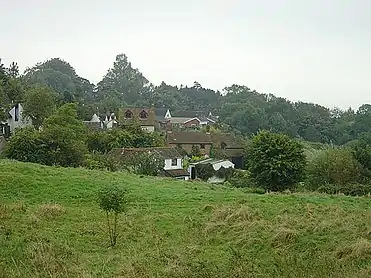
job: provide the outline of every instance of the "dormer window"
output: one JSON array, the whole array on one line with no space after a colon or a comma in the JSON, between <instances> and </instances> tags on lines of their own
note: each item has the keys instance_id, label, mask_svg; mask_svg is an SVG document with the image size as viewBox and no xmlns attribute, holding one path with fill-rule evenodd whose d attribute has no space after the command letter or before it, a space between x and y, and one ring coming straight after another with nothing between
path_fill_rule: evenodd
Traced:
<instances>
[{"instance_id":1,"label":"dormer window","mask_svg":"<svg viewBox=\"0 0 371 278\"><path fill-rule=\"evenodd\" d=\"M133 113L129 110L128 109L125 113L125 117L126 119L130 119L133 118Z\"/></svg>"},{"instance_id":2,"label":"dormer window","mask_svg":"<svg viewBox=\"0 0 371 278\"><path fill-rule=\"evenodd\" d=\"M141 111L139 115L140 119L147 119L148 117L148 113L147 112L143 110L144 111Z\"/></svg>"}]
</instances>

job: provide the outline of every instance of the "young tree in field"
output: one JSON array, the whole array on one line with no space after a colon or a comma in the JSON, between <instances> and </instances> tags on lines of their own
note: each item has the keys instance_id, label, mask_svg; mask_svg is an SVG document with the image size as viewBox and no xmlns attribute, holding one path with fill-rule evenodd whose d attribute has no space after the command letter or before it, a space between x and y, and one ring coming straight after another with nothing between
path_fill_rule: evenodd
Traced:
<instances>
[{"instance_id":1,"label":"young tree in field","mask_svg":"<svg viewBox=\"0 0 371 278\"><path fill-rule=\"evenodd\" d=\"M111 185L103 188L99 191L98 198L99 207L106 212L107 225L110 241L111 246L113 247L116 245L118 236L118 228L117 230L118 222L118 216L125 211L127 203L126 195L127 191L126 190L116 186Z\"/></svg>"},{"instance_id":2,"label":"young tree in field","mask_svg":"<svg viewBox=\"0 0 371 278\"><path fill-rule=\"evenodd\" d=\"M306 163L306 159L303 150L303 146L298 142L285 135L262 131L257 134L252 140L249 152L249 168L252 178L254 178L258 184L268 190L277 191L281 191L292 187L303 178Z\"/></svg>"}]
</instances>

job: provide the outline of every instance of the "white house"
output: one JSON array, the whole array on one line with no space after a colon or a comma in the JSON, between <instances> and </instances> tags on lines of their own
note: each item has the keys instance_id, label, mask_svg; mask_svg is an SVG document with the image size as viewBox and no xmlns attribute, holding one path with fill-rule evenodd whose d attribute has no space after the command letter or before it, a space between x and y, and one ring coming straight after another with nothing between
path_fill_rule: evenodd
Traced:
<instances>
[{"instance_id":1,"label":"white house","mask_svg":"<svg viewBox=\"0 0 371 278\"><path fill-rule=\"evenodd\" d=\"M23 106L19 103L17 103L17 104L13 106L11 110L8 113L8 118L5 122L1 122L3 127L6 123L9 127L9 130L11 134L18 128L21 128L32 125L32 120L27 117L23 116Z\"/></svg>"},{"instance_id":2,"label":"white house","mask_svg":"<svg viewBox=\"0 0 371 278\"><path fill-rule=\"evenodd\" d=\"M217 171L222 167L227 169L228 168L234 168L235 164L228 160L224 159L217 159L209 158L204 160L203 160L193 163L191 163L189 168L190 178L193 179L197 177L196 168L194 167L198 164L211 164L213 167L215 171ZM209 178L207 182L212 183L223 183L225 180L225 178L220 178L215 175L213 177Z\"/></svg>"}]
</instances>

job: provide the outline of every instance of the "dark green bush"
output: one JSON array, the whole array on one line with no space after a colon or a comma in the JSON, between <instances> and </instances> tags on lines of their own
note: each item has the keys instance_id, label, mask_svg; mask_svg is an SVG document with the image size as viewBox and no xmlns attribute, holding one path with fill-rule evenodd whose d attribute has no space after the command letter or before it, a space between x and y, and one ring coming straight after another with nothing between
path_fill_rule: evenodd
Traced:
<instances>
[{"instance_id":1,"label":"dark green bush","mask_svg":"<svg viewBox=\"0 0 371 278\"><path fill-rule=\"evenodd\" d=\"M215 175L215 171L212 165L210 164L198 164L194 167L196 168L196 176L201 179L205 181L207 181L207 180Z\"/></svg>"},{"instance_id":2,"label":"dark green bush","mask_svg":"<svg viewBox=\"0 0 371 278\"><path fill-rule=\"evenodd\" d=\"M233 175L234 171L234 168L230 167L228 168L224 168L223 166L219 168L215 173L215 174L218 178L225 179L226 181L230 179Z\"/></svg>"},{"instance_id":3,"label":"dark green bush","mask_svg":"<svg viewBox=\"0 0 371 278\"><path fill-rule=\"evenodd\" d=\"M308 165L307 170L307 176L306 187L311 190L316 190L320 187L330 184L335 185L345 185L351 183L359 183L362 179L362 167L353 156L351 150L347 148L332 148L327 150L319 152Z\"/></svg>"},{"instance_id":4,"label":"dark green bush","mask_svg":"<svg viewBox=\"0 0 371 278\"><path fill-rule=\"evenodd\" d=\"M358 161L363 168L362 174L363 174L365 183L366 181L370 179L371 175L371 147L365 140L359 139L360 140L355 140L350 146L353 157Z\"/></svg>"},{"instance_id":5,"label":"dark green bush","mask_svg":"<svg viewBox=\"0 0 371 278\"><path fill-rule=\"evenodd\" d=\"M244 170L235 169L233 172L232 176L228 179L228 181L231 185L231 186L239 188L250 187L255 187L255 184L253 180L251 179L250 174L248 171Z\"/></svg>"},{"instance_id":6,"label":"dark green bush","mask_svg":"<svg viewBox=\"0 0 371 278\"><path fill-rule=\"evenodd\" d=\"M303 146L298 142L285 135L264 131L263 131L254 136L247 152L249 157L248 166L251 176L259 186L271 191L281 191L292 188L303 179L306 162Z\"/></svg>"},{"instance_id":7,"label":"dark green bush","mask_svg":"<svg viewBox=\"0 0 371 278\"><path fill-rule=\"evenodd\" d=\"M123 167L120 165L120 161L119 161L112 156L107 154L93 153L88 155L87 156L84 165L85 168L92 169L100 170L117 171L119 170Z\"/></svg>"}]
</instances>

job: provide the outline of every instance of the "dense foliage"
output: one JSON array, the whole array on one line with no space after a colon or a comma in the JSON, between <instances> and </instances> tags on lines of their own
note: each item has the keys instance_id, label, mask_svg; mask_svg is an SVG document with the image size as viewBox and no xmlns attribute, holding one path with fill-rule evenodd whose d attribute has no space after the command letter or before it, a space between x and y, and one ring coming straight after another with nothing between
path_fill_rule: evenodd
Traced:
<instances>
[{"instance_id":1,"label":"dense foliage","mask_svg":"<svg viewBox=\"0 0 371 278\"><path fill-rule=\"evenodd\" d=\"M174 115L181 111L201 111L205 114L211 112L218 115L224 129L237 131L244 135L250 136L263 129L286 134L292 137L301 138L308 141L338 144L343 144L357 138L363 134L368 134L371 123L371 105L367 104L363 105L356 111L349 109L345 111L337 108L331 109L312 103L294 102L269 94L258 93L246 86L234 84L227 87L221 92L205 88L197 81L191 86L173 86L163 82L157 86L150 83L148 78L132 65L125 54L118 54L113 64L101 81L96 85L79 76L69 63L59 58L54 58L38 64L26 70L24 74L20 76L17 64L13 62L8 68L0 63L0 108L2 119L12 103L25 101L25 93L31 85L46 86L53 90L59 105L70 102L77 102L79 118L89 120L94 112L117 112L118 108L124 106L142 106L169 107ZM40 90L40 95L46 92Z\"/></svg>"},{"instance_id":2,"label":"dense foliage","mask_svg":"<svg viewBox=\"0 0 371 278\"><path fill-rule=\"evenodd\" d=\"M262 131L257 134L252 140L252 143L248 153L249 155L249 168L252 177L256 180L257 184L269 190L277 191L281 191L285 189L290 188L301 180L303 176L306 163L306 159L303 152L303 147L301 144L285 135Z\"/></svg>"},{"instance_id":3,"label":"dense foliage","mask_svg":"<svg viewBox=\"0 0 371 278\"><path fill-rule=\"evenodd\" d=\"M11 138L7 144L4 153L7 158L14 159L21 161L39 163L47 165L55 165L69 167L76 167L80 166L84 163L85 155L87 151L85 144L85 140L86 129L82 122L77 119L76 109L76 105L72 104L67 104L62 106L52 115L46 121L41 131L31 128L24 128L16 132Z\"/></svg>"},{"instance_id":4,"label":"dense foliage","mask_svg":"<svg viewBox=\"0 0 371 278\"><path fill-rule=\"evenodd\" d=\"M164 161L163 157L155 153L145 152L138 153L134 152L131 154L125 155L121 157L120 162L121 166L126 170L135 174L142 175L152 176L156 176L160 174L164 167Z\"/></svg>"},{"instance_id":5,"label":"dense foliage","mask_svg":"<svg viewBox=\"0 0 371 278\"><path fill-rule=\"evenodd\" d=\"M128 148L133 147L133 148L156 147L165 145L163 136L159 133L155 132L153 133L149 133L142 130L138 127L134 127L130 130L126 125L125 129L121 128L117 128L110 130L92 130L88 132L87 139L87 145L90 152L96 152L104 154L109 152L113 149L118 148Z\"/></svg>"},{"instance_id":6,"label":"dense foliage","mask_svg":"<svg viewBox=\"0 0 371 278\"><path fill-rule=\"evenodd\" d=\"M207 181L207 180L215 175L215 171L212 165L210 164L196 164L195 168L196 172L197 178L199 178L205 181Z\"/></svg>"},{"instance_id":7,"label":"dense foliage","mask_svg":"<svg viewBox=\"0 0 371 278\"><path fill-rule=\"evenodd\" d=\"M309 162L306 185L312 189L317 189L325 184L347 185L353 183L368 183L371 175L371 105L365 104L355 110L329 109L318 104L291 101L269 94L258 93L246 86L234 84L227 87L221 92L205 88L196 80L192 86L173 86L163 82L156 87L141 72L132 65L125 54L119 54L111 67L96 85L79 76L69 63L59 58L54 58L37 64L21 74L15 61L8 66L3 65L0 59L0 120L7 120L9 111L15 103L23 103L24 115L31 119L35 128L26 128L13 134L4 153L6 157L22 161L35 162L44 164L76 167L83 166L94 169L118 170L122 168L121 161L113 160L108 154L116 148L129 147L143 147L164 146L163 134L156 133L150 134L142 131L139 126L134 125L107 131L86 129L80 120L90 120L94 113L105 115L109 112L116 113L118 108L123 106L162 107L170 108L173 115L186 111L197 111L204 116L210 112L220 117L215 127L208 127L204 132L233 132L247 139L254 138L247 147L246 158L251 174L213 173L222 176L227 176L236 186L241 187L252 183L252 179L265 189L280 190L291 186L302 178L303 167L305 163L304 154ZM209 152L213 158L225 158L225 153L215 145ZM338 150L322 151L323 145L347 145L347 150ZM135 172L153 175L159 171L143 170L144 162L135 167ZM192 161L202 157L200 147L194 146L191 153ZM158 169L149 164L145 167ZM304 153L301 145L299 141L304 143ZM270 132L259 132L264 129Z\"/></svg>"},{"instance_id":8,"label":"dense foliage","mask_svg":"<svg viewBox=\"0 0 371 278\"><path fill-rule=\"evenodd\" d=\"M113 148L134 147L155 147L164 145L164 138L158 133L147 133L143 131L137 126L128 126L124 129L118 128L107 131L95 130L88 131L85 125L78 119L77 112L77 104L70 103L62 106L49 117L44 122L42 129L38 130L31 127L20 129L11 137L4 152L5 157L21 161L39 163L47 165L56 165L68 167L72 167L85 166L92 169L105 169L113 171L120 169L119 161L108 154ZM159 169L154 170L149 160L145 159L139 161L141 156L135 156L135 173L155 175ZM149 170L145 170L146 166Z\"/></svg>"},{"instance_id":9,"label":"dense foliage","mask_svg":"<svg viewBox=\"0 0 371 278\"><path fill-rule=\"evenodd\" d=\"M349 184L361 182L362 178L362 166L354 157L350 149L346 148L332 148L321 152L308 164L307 175L307 185L310 190L315 190L321 187L321 186L330 184L338 186L339 185L343 186Z\"/></svg>"}]
</instances>

